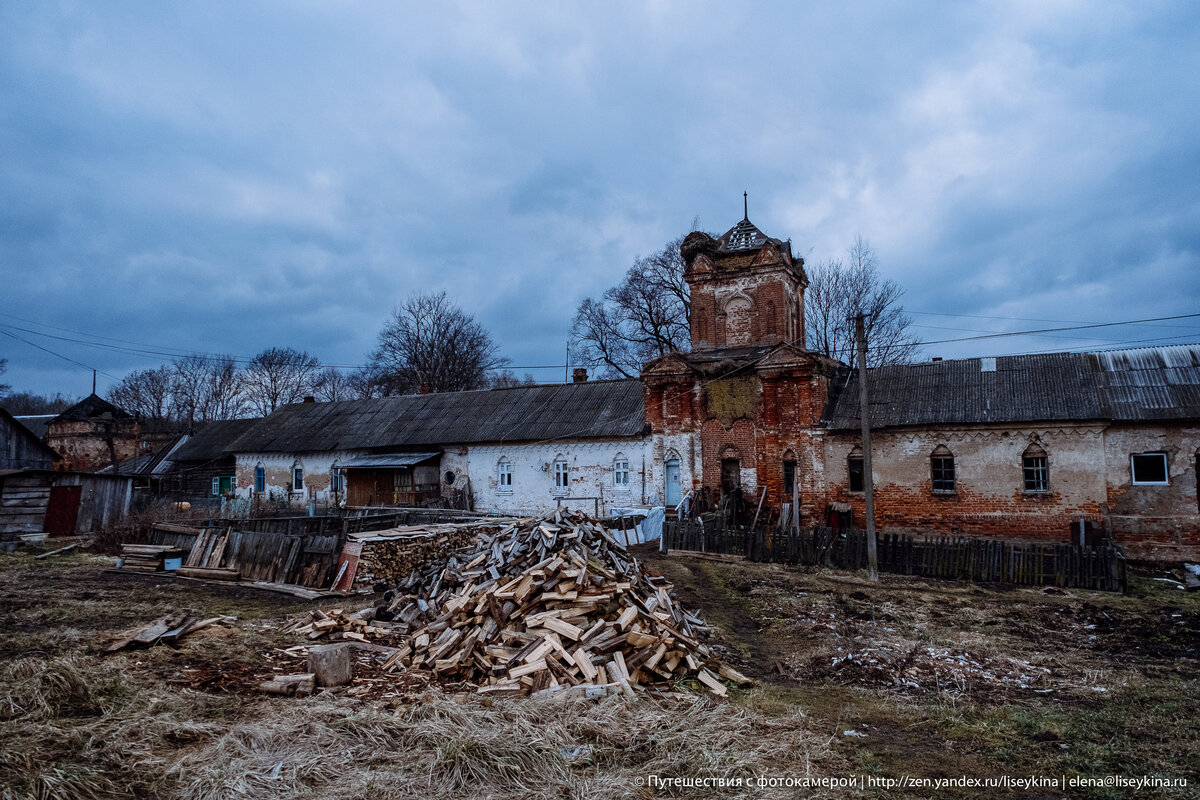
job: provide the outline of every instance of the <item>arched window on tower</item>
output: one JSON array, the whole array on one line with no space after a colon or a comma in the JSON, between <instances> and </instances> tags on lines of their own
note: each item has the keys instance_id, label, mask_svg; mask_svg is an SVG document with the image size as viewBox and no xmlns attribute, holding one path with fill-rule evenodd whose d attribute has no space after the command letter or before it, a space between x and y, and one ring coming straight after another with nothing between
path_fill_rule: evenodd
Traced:
<instances>
[{"instance_id":1,"label":"arched window on tower","mask_svg":"<svg viewBox=\"0 0 1200 800\"><path fill-rule=\"evenodd\" d=\"M764 333L767 335L773 335L777 334L778 330L777 322L775 314L775 304L771 301L767 301L765 305L765 310Z\"/></svg>"}]
</instances>

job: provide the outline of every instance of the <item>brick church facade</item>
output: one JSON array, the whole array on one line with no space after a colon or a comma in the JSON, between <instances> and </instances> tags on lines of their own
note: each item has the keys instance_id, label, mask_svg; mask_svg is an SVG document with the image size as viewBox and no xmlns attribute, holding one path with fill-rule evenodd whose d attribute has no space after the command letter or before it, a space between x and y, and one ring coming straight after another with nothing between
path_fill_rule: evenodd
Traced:
<instances>
[{"instance_id":1,"label":"brick church facade","mask_svg":"<svg viewBox=\"0 0 1200 800\"><path fill-rule=\"evenodd\" d=\"M1061 353L931 362L876 368L870 371L876 516L880 530L977 534L1065 541L1079 519L1110 533L1131 555L1161 558L1200 558L1200 345L1089 353ZM752 504L766 494L764 507L775 510L797 497L803 524L840 520L862 525L863 507L857 376L849 366L806 349L804 338L805 265L787 242L768 236L745 218L718 239L695 231L681 245L691 293L691 353L672 352L644 366L642 378L649 447L669 507L691 492L714 500L736 489Z\"/></svg>"}]
</instances>

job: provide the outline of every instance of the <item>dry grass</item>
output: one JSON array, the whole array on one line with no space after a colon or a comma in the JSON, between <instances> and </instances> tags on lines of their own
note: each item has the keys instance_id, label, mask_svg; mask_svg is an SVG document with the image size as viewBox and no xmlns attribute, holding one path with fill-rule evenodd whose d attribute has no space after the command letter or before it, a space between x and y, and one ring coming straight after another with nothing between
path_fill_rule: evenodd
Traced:
<instances>
[{"instance_id":1,"label":"dry grass","mask_svg":"<svg viewBox=\"0 0 1200 800\"><path fill-rule=\"evenodd\" d=\"M74 798L574 798L822 796L792 789L639 789L636 780L654 774L673 777L1018 774L1200 775L1200 726L1192 709L1200 680L1197 656L1200 598L1144 582L1131 596L994 590L900 579L872 585L856 576L740 565L655 562L716 625L725 644L761 679L756 689L720 703L698 695L682 700L467 699L463 704L435 689L415 697L403 690L282 700L252 690L273 668L296 671L278 649L297 642L278 635L278 620L307 605L223 587L112 575L96 557L71 556L43 561L0 555L0 630L0 800ZM174 608L239 615L236 628L207 630L170 647L103 656L100 648L115 632ZM855 796L923 798L868 789ZM1097 791L1075 795L1106 800L1119 796ZM1187 789L1154 796L1187 797Z\"/></svg>"}]
</instances>

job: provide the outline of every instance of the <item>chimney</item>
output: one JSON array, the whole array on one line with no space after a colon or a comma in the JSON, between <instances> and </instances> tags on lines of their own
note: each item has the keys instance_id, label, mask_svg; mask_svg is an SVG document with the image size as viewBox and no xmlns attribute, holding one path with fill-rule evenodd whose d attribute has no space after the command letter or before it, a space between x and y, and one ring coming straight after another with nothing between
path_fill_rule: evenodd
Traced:
<instances>
[{"instance_id":1,"label":"chimney","mask_svg":"<svg viewBox=\"0 0 1200 800\"><path fill-rule=\"evenodd\" d=\"M310 395L304 397L303 402L304 404L316 403L316 399L315 396Z\"/></svg>"},{"instance_id":2,"label":"chimney","mask_svg":"<svg viewBox=\"0 0 1200 800\"><path fill-rule=\"evenodd\" d=\"M932 357L931 361L934 362L940 362L944 359L941 357Z\"/></svg>"},{"instance_id":3,"label":"chimney","mask_svg":"<svg viewBox=\"0 0 1200 800\"><path fill-rule=\"evenodd\" d=\"M427 383L421 383L419 389L419 393L423 395L432 393L432 388L431 384Z\"/></svg>"},{"instance_id":4,"label":"chimney","mask_svg":"<svg viewBox=\"0 0 1200 800\"><path fill-rule=\"evenodd\" d=\"M585 383L588 379L588 374L586 368L575 368L572 374L574 384L575 383Z\"/></svg>"}]
</instances>

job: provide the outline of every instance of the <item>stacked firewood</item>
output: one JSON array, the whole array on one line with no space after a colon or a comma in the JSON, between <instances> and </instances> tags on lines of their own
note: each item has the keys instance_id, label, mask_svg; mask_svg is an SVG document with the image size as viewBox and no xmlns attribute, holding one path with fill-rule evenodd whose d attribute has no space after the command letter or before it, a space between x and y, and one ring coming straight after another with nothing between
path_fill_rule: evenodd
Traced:
<instances>
[{"instance_id":1,"label":"stacked firewood","mask_svg":"<svg viewBox=\"0 0 1200 800\"><path fill-rule=\"evenodd\" d=\"M311 639L332 638L364 642L374 639L389 639L397 635L407 633L409 625L373 620L376 609L370 608L358 612L346 613L343 609L317 610L306 612L293 620L283 628L283 632L304 635Z\"/></svg>"},{"instance_id":2,"label":"stacked firewood","mask_svg":"<svg viewBox=\"0 0 1200 800\"><path fill-rule=\"evenodd\" d=\"M399 583L412 573L438 561L444 561L454 551L471 545L480 531L477 523L469 524L416 525L352 536L362 542L362 550L354 584L368 588L378 582Z\"/></svg>"},{"instance_id":3,"label":"stacked firewood","mask_svg":"<svg viewBox=\"0 0 1200 800\"><path fill-rule=\"evenodd\" d=\"M697 616L687 613L674 601L670 583L644 568L603 526L581 515L559 511L551 518L522 520L479 536L473 547L460 551L438 566L414 572L400 586L389 611L413 629L410 637L386 663L384 669L421 668L442 680L474 682L484 693L526 693L561 687L579 687L583 693L615 691L631 694L634 687L694 680L719 696L727 693L721 677L739 684L750 681L720 659L699 637L707 628Z\"/></svg>"}]
</instances>

